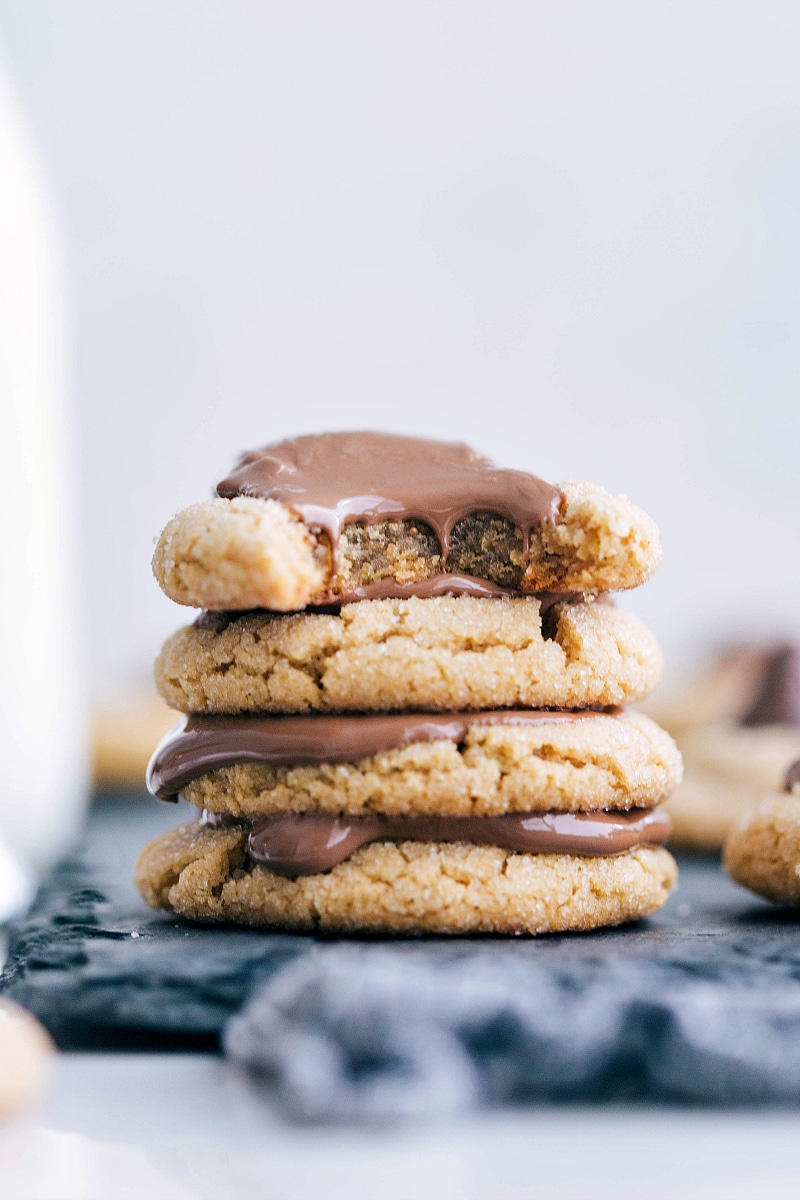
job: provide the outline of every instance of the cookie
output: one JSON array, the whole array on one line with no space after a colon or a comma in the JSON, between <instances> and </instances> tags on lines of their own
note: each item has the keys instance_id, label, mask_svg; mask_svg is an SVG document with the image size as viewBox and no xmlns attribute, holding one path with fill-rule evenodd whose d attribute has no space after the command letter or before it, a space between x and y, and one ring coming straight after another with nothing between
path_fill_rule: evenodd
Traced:
<instances>
[{"instance_id":1,"label":"cookie","mask_svg":"<svg viewBox=\"0 0 800 1200\"><path fill-rule=\"evenodd\" d=\"M664 905L677 876L673 858L660 846L640 847L612 857L584 857L566 854L521 854L467 843L377 842L365 846L327 873L288 878L247 861L245 837L239 829L207 829L195 824L172 830L146 847L137 862L136 881L143 896L153 907L170 910L195 920L221 921L288 930L363 931L394 934L544 933L594 929L646 916Z\"/></svg>"},{"instance_id":2,"label":"cookie","mask_svg":"<svg viewBox=\"0 0 800 1200\"><path fill-rule=\"evenodd\" d=\"M434 599L385 600L346 605L337 613L270 614L262 613L204 618L168 639L155 665L156 686L167 705L180 711L203 713L338 711L438 710L513 707L581 707L621 705L645 696L661 678L662 658L655 639L634 616L598 602L556 603L542 617L539 600L527 598L488 599L442 597Z\"/></svg>"},{"instance_id":3,"label":"cookie","mask_svg":"<svg viewBox=\"0 0 800 1200\"><path fill-rule=\"evenodd\" d=\"M333 602L407 594L419 588L486 595L497 589L590 593L636 587L652 575L662 556L658 531L651 518L627 500L586 482L568 482L556 487L520 471L502 471L467 447L380 434L331 434L295 439L245 455L229 478L218 485L218 497L184 510L168 523L157 544L152 569L163 591L177 603L209 610L243 610L262 608L283 612Z\"/></svg>"},{"instance_id":4,"label":"cookie","mask_svg":"<svg viewBox=\"0 0 800 1200\"><path fill-rule=\"evenodd\" d=\"M510 723L466 724L453 714L450 738L435 729L426 730L434 740L419 740L348 761L348 746L356 740L366 749L370 730L342 733L342 725L373 725L371 717L330 718L323 716L301 718L317 739L319 761L310 763L307 745L300 756L298 730L286 732L287 718L211 718L210 736L203 747L204 718L189 720L189 732L169 736L154 757L150 777L153 792L178 793L195 806L235 817L289 813L486 816L542 810L577 812L648 807L662 802L681 777L681 759L671 738L649 719L636 713L622 715L541 713L540 723L514 723L515 713L496 713ZM230 764L208 769L209 764L221 761L226 735L231 742ZM282 737L290 762L274 761ZM253 761L261 744L273 761Z\"/></svg>"},{"instance_id":5,"label":"cookie","mask_svg":"<svg viewBox=\"0 0 800 1200\"><path fill-rule=\"evenodd\" d=\"M796 906L800 904L800 760L788 771L783 792L774 792L768 795L756 806L739 818L728 834L724 848L724 864L731 877L738 883L772 901Z\"/></svg>"},{"instance_id":6,"label":"cookie","mask_svg":"<svg viewBox=\"0 0 800 1200\"><path fill-rule=\"evenodd\" d=\"M49 1075L54 1048L48 1034L34 1017L18 1005L4 998L0 998L0 1117L7 1117L31 1104L44 1089Z\"/></svg>"},{"instance_id":7,"label":"cookie","mask_svg":"<svg viewBox=\"0 0 800 1200\"><path fill-rule=\"evenodd\" d=\"M526 472L501 469L465 446L383 434L347 433L295 438L242 456L213 499L177 515L158 541L153 566L164 592L179 603L207 610L166 642L156 665L157 688L167 704L189 715L161 743L148 769L148 787L163 800L182 795L203 812L196 823L164 835L141 852L136 883L148 903L192 918L286 929L403 933L517 933L592 929L644 916L663 904L675 879L675 864L663 847L671 825L658 805L681 775L680 757L672 740L646 717L625 714L619 706L646 696L661 676L661 654L654 639L635 618L614 608L602 593L637 586L653 573L661 554L657 528L640 509L587 483L549 484Z\"/></svg>"},{"instance_id":8,"label":"cookie","mask_svg":"<svg viewBox=\"0 0 800 1200\"><path fill-rule=\"evenodd\" d=\"M800 755L800 647L784 644L769 648L741 650L724 655L697 684L697 694L706 697L707 720L698 722L667 720L685 759L685 780L669 801L668 809L673 821L673 844L710 851L719 850L729 829L752 805L755 797L780 788L788 765Z\"/></svg>"}]
</instances>

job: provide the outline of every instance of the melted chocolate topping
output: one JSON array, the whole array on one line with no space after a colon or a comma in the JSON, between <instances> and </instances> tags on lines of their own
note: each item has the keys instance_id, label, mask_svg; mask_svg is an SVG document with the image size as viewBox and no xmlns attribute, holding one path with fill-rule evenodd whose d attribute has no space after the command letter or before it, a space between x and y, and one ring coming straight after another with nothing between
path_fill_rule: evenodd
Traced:
<instances>
[{"instance_id":1,"label":"melted chocolate topping","mask_svg":"<svg viewBox=\"0 0 800 1200\"><path fill-rule=\"evenodd\" d=\"M484 725L540 725L555 722L580 720L604 715L609 719L620 719L622 710L597 711L494 710L477 712L368 714L364 715L313 714L281 716L218 716L196 715L184 718L162 739L147 768L147 786L151 793L164 801L174 800L184 786L209 771L240 763L309 764L356 761L387 750L400 748L413 743L441 740L462 741L469 727Z\"/></svg>"},{"instance_id":2,"label":"melted chocolate topping","mask_svg":"<svg viewBox=\"0 0 800 1200\"><path fill-rule=\"evenodd\" d=\"M613 855L643 844L664 844L672 830L668 816L659 809L622 812L510 814L492 817L392 817L372 815L363 817L335 817L317 813L280 815L241 822L203 812L203 823L213 828L241 825L249 830L248 848L251 859L286 877L313 874L330 870L368 842L385 841L460 842L496 846L508 851L527 854L554 853L593 856Z\"/></svg>"},{"instance_id":3,"label":"melted chocolate topping","mask_svg":"<svg viewBox=\"0 0 800 1200\"><path fill-rule=\"evenodd\" d=\"M800 646L787 644L778 647L769 654L765 661L759 687L750 707L741 718L741 724L753 727L780 725L800 729Z\"/></svg>"},{"instance_id":4,"label":"melted chocolate topping","mask_svg":"<svg viewBox=\"0 0 800 1200\"><path fill-rule=\"evenodd\" d=\"M532 527L555 520L563 497L558 489L526 472L502 469L465 445L373 432L353 432L302 436L244 454L231 474L217 485L217 495L229 499L240 495L274 499L295 510L307 525L321 527L329 537L335 565L341 527L348 522L376 523L390 519L419 520L434 530L441 545L442 567L447 560L451 530L459 520L475 512L494 512L512 521L522 531L526 553Z\"/></svg>"},{"instance_id":5,"label":"melted chocolate topping","mask_svg":"<svg viewBox=\"0 0 800 1200\"><path fill-rule=\"evenodd\" d=\"M468 596L480 598L500 598L523 596L521 592L472 576L444 572L421 580L401 583L390 576L371 584L355 587L337 594L336 599L339 605L366 600L421 598L434 598L444 596ZM543 607L579 595L582 600L584 595L570 593L559 596L553 593L541 593L538 597Z\"/></svg>"},{"instance_id":6,"label":"melted chocolate topping","mask_svg":"<svg viewBox=\"0 0 800 1200\"><path fill-rule=\"evenodd\" d=\"M791 792L800 788L800 760L797 760L788 770L785 783L785 792Z\"/></svg>"}]
</instances>

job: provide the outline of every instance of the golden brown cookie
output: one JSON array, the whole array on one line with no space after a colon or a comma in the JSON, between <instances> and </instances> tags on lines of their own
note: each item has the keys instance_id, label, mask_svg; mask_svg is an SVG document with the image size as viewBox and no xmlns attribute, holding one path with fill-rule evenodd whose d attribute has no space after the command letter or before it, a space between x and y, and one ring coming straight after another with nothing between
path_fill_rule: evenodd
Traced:
<instances>
[{"instance_id":1,"label":"golden brown cookie","mask_svg":"<svg viewBox=\"0 0 800 1200\"><path fill-rule=\"evenodd\" d=\"M724 861L727 871L735 881L772 901L800 906L800 794L773 792L738 820L727 837L724 850Z\"/></svg>"},{"instance_id":2,"label":"golden brown cookie","mask_svg":"<svg viewBox=\"0 0 800 1200\"><path fill-rule=\"evenodd\" d=\"M471 727L460 744L449 740L419 742L353 762L287 766L245 763L210 771L182 788L181 795L197 807L234 816L316 811L331 814L359 814L484 816L544 810L579 812L650 807L661 803L681 777L681 759L671 738L645 716L633 713L618 717L598 715L540 725L492 725Z\"/></svg>"},{"instance_id":3,"label":"golden brown cookie","mask_svg":"<svg viewBox=\"0 0 800 1200\"><path fill-rule=\"evenodd\" d=\"M263 612L201 621L176 632L166 643L155 665L157 690L171 708L194 713L427 710L469 710L500 707L580 707L621 705L645 696L659 681L663 660L655 639L634 616L598 602L556 604L542 618L538 599L487 599L442 597L434 599L384 600L346 605L337 613L278 615Z\"/></svg>"},{"instance_id":4,"label":"golden brown cookie","mask_svg":"<svg viewBox=\"0 0 800 1200\"><path fill-rule=\"evenodd\" d=\"M326 534L318 527L307 525L278 501L238 495L230 500L218 497L183 510L169 522L159 538L153 561L153 573L166 594L179 604L210 610L242 610L261 608L286 612L329 602L354 589L392 579L404 584L428 579L443 570L440 544L430 529L417 520L346 524L341 531L336 570ZM453 528L446 571L478 577L523 592L593 592L634 588L651 576L662 557L658 529L650 517L626 499L584 482L567 482L559 485L563 496L555 523L543 523L532 531L527 554L523 550L523 533L509 520L483 513L467 516Z\"/></svg>"},{"instance_id":5,"label":"golden brown cookie","mask_svg":"<svg viewBox=\"0 0 800 1200\"><path fill-rule=\"evenodd\" d=\"M365 846L328 873L289 879L248 862L245 835L237 829L210 830L193 823L163 835L143 850L136 867L136 882L147 903L201 921L226 921L278 929L360 931L391 933L536 933L587 930L632 920L653 913L665 903L677 875L673 858L662 847L644 847L606 858L517 854L490 847L462 843L380 842Z\"/></svg>"},{"instance_id":6,"label":"golden brown cookie","mask_svg":"<svg viewBox=\"0 0 800 1200\"><path fill-rule=\"evenodd\" d=\"M789 767L785 777L783 792L774 791L738 819L726 838L724 849L724 863L728 872L735 881L772 901L800 906L800 759Z\"/></svg>"}]
</instances>

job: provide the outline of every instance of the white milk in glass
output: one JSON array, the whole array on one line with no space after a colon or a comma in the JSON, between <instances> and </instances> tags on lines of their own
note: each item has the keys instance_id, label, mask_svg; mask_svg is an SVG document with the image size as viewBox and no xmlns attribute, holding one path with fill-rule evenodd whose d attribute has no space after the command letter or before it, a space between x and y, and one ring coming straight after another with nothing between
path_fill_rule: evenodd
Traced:
<instances>
[{"instance_id":1,"label":"white milk in glass","mask_svg":"<svg viewBox=\"0 0 800 1200\"><path fill-rule=\"evenodd\" d=\"M47 190L37 155L9 82L0 63L0 919L10 909L19 880L13 864L40 871L60 856L77 834L86 795L86 730L75 592L78 569L75 540L74 473L68 429L64 311L60 258Z\"/></svg>"}]
</instances>

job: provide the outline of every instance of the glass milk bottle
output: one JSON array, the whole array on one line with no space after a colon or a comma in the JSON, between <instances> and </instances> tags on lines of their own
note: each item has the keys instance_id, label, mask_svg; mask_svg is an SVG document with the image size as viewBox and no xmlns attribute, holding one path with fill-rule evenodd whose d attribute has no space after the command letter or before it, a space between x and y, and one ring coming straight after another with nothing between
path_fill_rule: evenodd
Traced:
<instances>
[{"instance_id":1,"label":"glass milk bottle","mask_svg":"<svg viewBox=\"0 0 800 1200\"><path fill-rule=\"evenodd\" d=\"M54 861L77 835L87 790L87 744L75 595L78 569L74 522L74 474L68 430L64 320L60 256L46 186L35 150L7 76L0 62L0 921L13 905L14 863L39 872Z\"/></svg>"}]
</instances>

